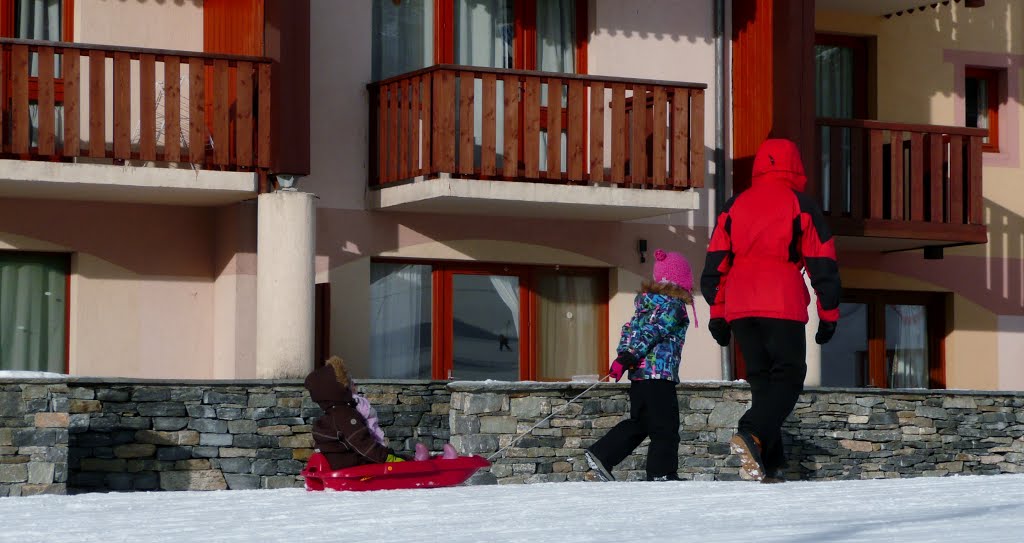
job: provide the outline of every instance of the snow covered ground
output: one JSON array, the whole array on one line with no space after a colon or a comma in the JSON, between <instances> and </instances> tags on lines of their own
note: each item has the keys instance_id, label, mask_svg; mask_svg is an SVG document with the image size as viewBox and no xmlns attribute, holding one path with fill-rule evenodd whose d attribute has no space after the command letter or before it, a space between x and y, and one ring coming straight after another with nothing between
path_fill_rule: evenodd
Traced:
<instances>
[{"instance_id":1,"label":"snow covered ground","mask_svg":"<svg viewBox=\"0 0 1024 543\"><path fill-rule=\"evenodd\" d=\"M770 485L742 482L671 482L562 483L349 493L306 492L300 489L240 491L101 494L0 498L0 542L153 542L346 541L570 543L600 541L803 542L913 542L1024 541L1024 474L895 480L804 482Z\"/></svg>"}]
</instances>

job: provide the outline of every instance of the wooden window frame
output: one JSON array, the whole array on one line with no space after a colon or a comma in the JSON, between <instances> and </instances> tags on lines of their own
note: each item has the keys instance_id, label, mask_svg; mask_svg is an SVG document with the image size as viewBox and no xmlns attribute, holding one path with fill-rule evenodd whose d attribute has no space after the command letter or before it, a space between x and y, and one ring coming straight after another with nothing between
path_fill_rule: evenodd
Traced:
<instances>
[{"instance_id":1,"label":"wooden window frame","mask_svg":"<svg viewBox=\"0 0 1024 543\"><path fill-rule=\"evenodd\" d=\"M815 33L815 46L830 46L846 48L853 50L853 75L852 79L855 83L853 98L853 110L852 114L854 119L870 119L869 97L870 93L870 37L839 34Z\"/></svg>"},{"instance_id":2,"label":"wooden window frame","mask_svg":"<svg viewBox=\"0 0 1024 543\"><path fill-rule=\"evenodd\" d=\"M988 132L988 142L982 142L982 152L999 153L999 106L1003 83L1005 79L1006 69L967 66L964 73L965 83L967 79L976 79L986 81L989 123ZM965 115L967 110L965 92ZM965 126L968 120L965 118Z\"/></svg>"},{"instance_id":3,"label":"wooden window frame","mask_svg":"<svg viewBox=\"0 0 1024 543\"><path fill-rule=\"evenodd\" d=\"M537 293L535 287L535 276L540 272L555 268L559 273L595 277L601 281L602 291L607 293L608 277L607 269L566 266L555 266L477 262L473 261L444 261L424 259L384 258L374 258L371 263L382 263L427 265L431 267L431 379L446 380L459 377L453 374L453 335L452 322L453 310L452 283L454 275L496 275L518 277L520 302L519 379L523 381L557 381L552 378L538 375L538 359L537 324L539 320ZM598 303L598 325L596 332L598 344L598 356L593 369L602 376L606 371L608 356L608 295Z\"/></svg>"},{"instance_id":4,"label":"wooden window frame","mask_svg":"<svg viewBox=\"0 0 1024 543\"><path fill-rule=\"evenodd\" d=\"M844 289L842 302L862 304L867 307L868 317L869 388L890 388L886 366L885 309L886 305L918 305L926 307L927 328L929 389L945 389L945 339L949 331L947 326L948 320L949 294L940 292L914 291L898 291L867 289Z\"/></svg>"}]
</instances>

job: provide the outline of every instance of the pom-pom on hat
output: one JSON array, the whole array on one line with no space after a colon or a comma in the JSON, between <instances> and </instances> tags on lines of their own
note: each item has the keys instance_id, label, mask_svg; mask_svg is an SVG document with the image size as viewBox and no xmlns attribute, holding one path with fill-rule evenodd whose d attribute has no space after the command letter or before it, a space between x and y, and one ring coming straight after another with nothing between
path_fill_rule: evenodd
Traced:
<instances>
[{"instance_id":1,"label":"pom-pom on hat","mask_svg":"<svg viewBox=\"0 0 1024 543\"><path fill-rule=\"evenodd\" d=\"M689 263L682 254L675 252L667 252L661 249L657 249L654 253L655 260L653 274L653 278L655 282L670 282L683 289L689 291L693 291L693 277L691 268Z\"/></svg>"}]
</instances>

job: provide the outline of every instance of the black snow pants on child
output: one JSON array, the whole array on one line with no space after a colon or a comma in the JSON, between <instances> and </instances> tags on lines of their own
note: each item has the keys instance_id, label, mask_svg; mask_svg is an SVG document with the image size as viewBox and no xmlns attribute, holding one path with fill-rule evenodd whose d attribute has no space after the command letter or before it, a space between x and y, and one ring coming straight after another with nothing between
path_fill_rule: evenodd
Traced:
<instances>
[{"instance_id":1,"label":"black snow pants on child","mask_svg":"<svg viewBox=\"0 0 1024 543\"><path fill-rule=\"evenodd\" d=\"M621 462L635 450L647 436L651 438L648 450L646 471L648 479L667 476L676 477L678 469L679 421L679 410L675 381L654 379L656 380L632 380L629 392L630 404L630 417L615 426L589 449L610 470Z\"/></svg>"},{"instance_id":2,"label":"black snow pants on child","mask_svg":"<svg viewBox=\"0 0 1024 543\"><path fill-rule=\"evenodd\" d=\"M750 385L752 401L750 409L740 418L738 429L756 435L761 440L761 458L767 473L784 468L786 463L782 442L781 427L793 409L803 388L804 379L807 372L805 326L803 322L769 318L745 318L735 320L730 324L746 365L746 379Z\"/></svg>"}]
</instances>

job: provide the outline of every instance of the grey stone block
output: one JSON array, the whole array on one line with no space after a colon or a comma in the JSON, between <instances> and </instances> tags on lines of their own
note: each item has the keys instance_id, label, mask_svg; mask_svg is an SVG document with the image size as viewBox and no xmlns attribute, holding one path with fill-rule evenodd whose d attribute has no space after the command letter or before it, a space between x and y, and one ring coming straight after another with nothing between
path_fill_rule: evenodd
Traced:
<instances>
[{"instance_id":1,"label":"grey stone block","mask_svg":"<svg viewBox=\"0 0 1024 543\"><path fill-rule=\"evenodd\" d=\"M142 387L134 389L131 396L132 401L139 402L160 402L170 400L170 391L164 387Z\"/></svg>"},{"instance_id":2,"label":"grey stone block","mask_svg":"<svg viewBox=\"0 0 1024 543\"><path fill-rule=\"evenodd\" d=\"M203 433L214 433L219 434L228 432L228 427L227 422L221 420L209 419L194 419L189 421L188 428Z\"/></svg>"},{"instance_id":3,"label":"grey stone block","mask_svg":"<svg viewBox=\"0 0 1024 543\"><path fill-rule=\"evenodd\" d=\"M27 464L21 463L19 464L0 464L0 483L25 483L28 479L28 471Z\"/></svg>"},{"instance_id":4,"label":"grey stone block","mask_svg":"<svg viewBox=\"0 0 1024 543\"><path fill-rule=\"evenodd\" d=\"M277 394L250 394L248 401L248 407L271 407L277 404Z\"/></svg>"},{"instance_id":5,"label":"grey stone block","mask_svg":"<svg viewBox=\"0 0 1024 543\"><path fill-rule=\"evenodd\" d=\"M233 420L228 422L228 432L234 434L251 434L256 432L258 427L256 421L252 420Z\"/></svg>"},{"instance_id":6,"label":"grey stone block","mask_svg":"<svg viewBox=\"0 0 1024 543\"><path fill-rule=\"evenodd\" d=\"M105 402L109 401L114 402L122 402L130 400L130 394L129 390L121 388L102 388L95 391L95 399L101 401Z\"/></svg>"},{"instance_id":7,"label":"grey stone block","mask_svg":"<svg viewBox=\"0 0 1024 543\"><path fill-rule=\"evenodd\" d=\"M253 461L251 472L256 475L275 475L279 473L277 463L279 461L266 459L257 459Z\"/></svg>"},{"instance_id":8,"label":"grey stone block","mask_svg":"<svg viewBox=\"0 0 1024 543\"><path fill-rule=\"evenodd\" d=\"M293 449L283 448L268 448L257 450L256 458L264 459L285 460L293 459Z\"/></svg>"},{"instance_id":9,"label":"grey stone block","mask_svg":"<svg viewBox=\"0 0 1024 543\"><path fill-rule=\"evenodd\" d=\"M151 419L148 417L140 417L122 416L117 427L133 430L149 429L151 426Z\"/></svg>"},{"instance_id":10,"label":"grey stone block","mask_svg":"<svg viewBox=\"0 0 1024 543\"><path fill-rule=\"evenodd\" d=\"M72 433L79 433L87 431L90 425L90 414L71 414L69 417L69 423L68 430Z\"/></svg>"},{"instance_id":11,"label":"grey stone block","mask_svg":"<svg viewBox=\"0 0 1024 543\"><path fill-rule=\"evenodd\" d=\"M200 402L203 398L204 392L202 388L194 387L185 387L183 388L172 388L170 392L170 400L174 401L191 402Z\"/></svg>"},{"instance_id":12,"label":"grey stone block","mask_svg":"<svg viewBox=\"0 0 1024 543\"><path fill-rule=\"evenodd\" d=\"M261 478L261 487L268 489L295 488L300 488L304 486L304 481L300 480L293 476L284 475L282 476L265 476Z\"/></svg>"},{"instance_id":13,"label":"grey stone block","mask_svg":"<svg viewBox=\"0 0 1024 543\"><path fill-rule=\"evenodd\" d=\"M191 404L186 406L186 411L188 416L194 418L214 418L218 415L214 407L207 405L195 405Z\"/></svg>"},{"instance_id":14,"label":"grey stone block","mask_svg":"<svg viewBox=\"0 0 1024 543\"><path fill-rule=\"evenodd\" d=\"M160 431L177 431L186 427L189 422L189 418L185 417L156 417L151 419L152 421L152 429Z\"/></svg>"},{"instance_id":15,"label":"grey stone block","mask_svg":"<svg viewBox=\"0 0 1024 543\"><path fill-rule=\"evenodd\" d=\"M177 461L192 458L194 449L192 447L184 446L163 446L156 449L156 458L161 461Z\"/></svg>"},{"instance_id":16,"label":"grey stone block","mask_svg":"<svg viewBox=\"0 0 1024 543\"><path fill-rule=\"evenodd\" d=\"M219 456L220 452L218 447L206 446L197 446L192 448L192 456L196 458L215 458Z\"/></svg>"},{"instance_id":17,"label":"grey stone block","mask_svg":"<svg viewBox=\"0 0 1024 543\"><path fill-rule=\"evenodd\" d=\"M233 446L243 448L251 448L255 449L264 448L276 448L278 445L278 438L275 436L265 436L250 434L235 434L233 441Z\"/></svg>"},{"instance_id":18,"label":"grey stone block","mask_svg":"<svg viewBox=\"0 0 1024 543\"><path fill-rule=\"evenodd\" d=\"M247 395L238 393L228 393L213 391L205 393L203 401L204 404L230 404L242 407L247 405Z\"/></svg>"},{"instance_id":19,"label":"grey stone block","mask_svg":"<svg viewBox=\"0 0 1024 543\"><path fill-rule=\"evenodd\" d=\"M213 459L213 466L222 470L225 474L229 473L240 474L249 474L252 469L252 461L247 458L226 458L222 459ZM230 488L231 484L229 479L228 483Z\"/></svg>"},{"instance_id":20,"label":"grey stone block","mask_svg":"<svg viewBox=\"0 0 1024 543\"><path fill-rule=\"evenodd\" d=\"M217 447L230 446L233 444L233 437L231 434L211 433L202 433L200 436L200 446L215 446Z\"/></svg>"},{"instance_id":21,"label":"grey stone block","mask_svg":"<svg viewBox=\"0 0 1024 543\"><path fill-rule=\"evenodd\" d=\"M257 475L236 474L226 473L225 476L228 488L232 490L260 489L261 477Z\"/></svg>"},{"instance_id":22,"label":"grey stone block","mask_svg":"<svg viewBox=\"0 0 1024 543\"><path fill-rule=\"evenodd\" d=\"M159 475L154 472L142 472L135 475L133 479L133 488L136 490L155 490L159 489Z\"/></svg>"},{"instance_id":23,"label":"grey stone block","mask_svg":"<svg viewBox=\"0 0 1024 543\"><path fill-rule=\"evenodd\" d=\"M106 485L110 490L119 491L126 491L134 489L134 475L129 473L108 473L105 478Z\"/></svg>"},{"instance_id":24,"label":"grey stone block","mask_svg":"<svg viewBox=\"0 0 1024 543\"><path fill-rule=\"evenodd\" d=\"M216 410L216 415L218 419L229 421L239 420L243 418L243 409L235 407L218 407Z\"/></svg>"},{"instance_id":25,"label":"grey stone block","mask_svg":"<svg viewBox=\"0 0 1024 543\"><path fill-rule=\"evenodd\" d=\"M144 403L139 405L138 410L139 414L144 416L161 417L182 417L188 415L187 409L184 404L176 402L156 402L152 403Z\"/></svg>"}]
</instances>

